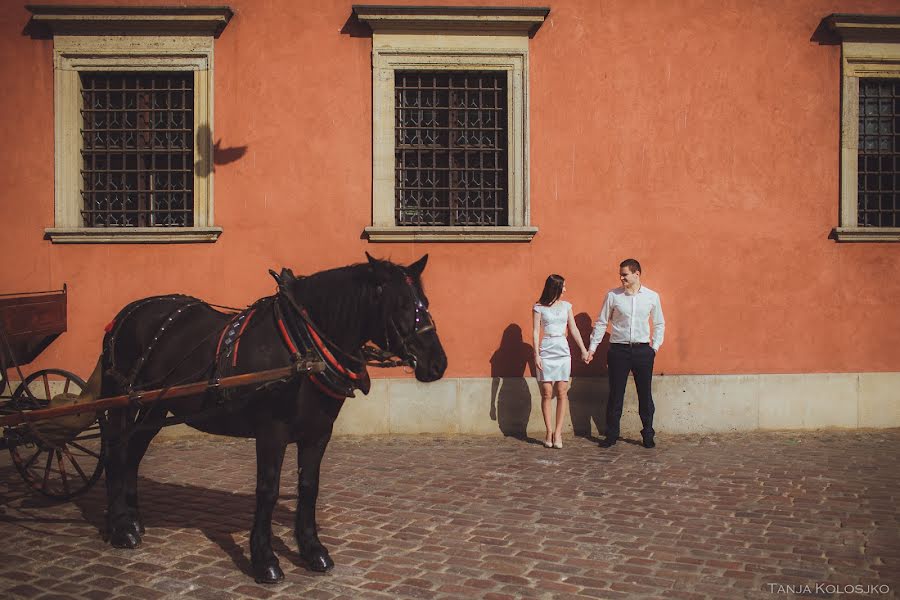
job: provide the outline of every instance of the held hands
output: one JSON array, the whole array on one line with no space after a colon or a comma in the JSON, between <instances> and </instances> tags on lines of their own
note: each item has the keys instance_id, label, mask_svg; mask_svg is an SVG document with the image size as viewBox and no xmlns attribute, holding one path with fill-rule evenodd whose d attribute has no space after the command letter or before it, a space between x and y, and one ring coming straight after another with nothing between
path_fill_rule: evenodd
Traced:
<instances>
[{"instance_id":1,"label":"held hands","mask_svg":"<svg viewBox=\"0 0 900 600\"><path fill-rule=\"evenodd\" d=\"M582 352L582 358L585 364L590 364L593 358L593 352L590 352L586 350Z\"/></svg>"}]
</instances>

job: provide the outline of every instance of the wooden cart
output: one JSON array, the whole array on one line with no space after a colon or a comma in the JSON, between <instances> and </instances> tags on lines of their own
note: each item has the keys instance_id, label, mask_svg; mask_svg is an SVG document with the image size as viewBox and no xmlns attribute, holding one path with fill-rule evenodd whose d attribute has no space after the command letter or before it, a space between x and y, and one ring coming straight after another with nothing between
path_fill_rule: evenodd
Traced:
<instances>
[{"instance_id":1,"label":"wooden cart","mask_svg":"<svg viewBox=\"0 0 900 600\"><path fill-rule=\"evenodd\" d=\"M84 379L69 371L55 368L37 370L26 376L21 367L29 364L67 329L67 289L65 285L61 290L42 292L0 295L0 418L48 408L54 396L61 394L79 395L86 386ZM49 439L29 427L4 428L0 446L6 446L20 475L37 491L48 497L64 500L86 491L99 479L103 470L105 449L97 419L86 428L67 439ZM19 382L13 389L11 381Z\"/></svg>"}]
</instances>

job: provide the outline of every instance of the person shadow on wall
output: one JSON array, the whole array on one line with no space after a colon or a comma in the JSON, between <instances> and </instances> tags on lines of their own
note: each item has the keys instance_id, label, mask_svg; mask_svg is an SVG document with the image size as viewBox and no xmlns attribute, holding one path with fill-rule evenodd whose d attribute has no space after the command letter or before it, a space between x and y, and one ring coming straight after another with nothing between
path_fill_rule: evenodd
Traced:
<instances>
[{"instance_id":1,"label":"person shadow on wall","mask_svg":"<svg viewBox=\"0 0 900 600\"><path fill-rule=\"evenodd\" d=\"M540 443L535 439L527 437L527 428L531 411L531 395L525 378L527 369L531 377L535 375L535 368L533 356L534 351L533 346L524 341L521 327L516 324L509 324L504 330L499 347L490 358L492 382L491 393L490 418L498 423L499 428L504 435L533 443Z\"/></svg>"},{"instance_id":2,"label":"person shadow on wall","mask_svg":"<svg viewBox=\"0 0 900 600\"><path fill-rule=\"evenodd\" d=\"M608 387L606 357L609 346L608 335L597 349L591 364L587 365L581 359L581 354L570 335L569 340L572 362L572 381L569 391L569 410L575 436L584 437L596 442L601 438L592 436L592 423L601 437L605 433L606 410L609 392ZM587 313L582 312L575 316L576 326L586 346L588 346L594 322Z\"/></svg>"}]
</instances>

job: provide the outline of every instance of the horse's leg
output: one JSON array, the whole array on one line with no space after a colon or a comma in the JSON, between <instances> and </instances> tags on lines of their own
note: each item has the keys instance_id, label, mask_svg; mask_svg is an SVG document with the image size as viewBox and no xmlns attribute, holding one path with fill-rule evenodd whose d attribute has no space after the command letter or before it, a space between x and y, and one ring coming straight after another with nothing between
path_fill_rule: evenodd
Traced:
<instances>
[{"instance_id":1,"label":"horse's leg","mask_svg":"<svg viewBox=\"0 0 900 600\"><path fill-rule=\"evenodd\" d=\"M280 568L278 560L271 548L271 524L273 511L279 496L280 477L286 444L284 436L272 431L258 432L256 440L257 468L256 507L250 538L251 561L255 580L259 583L276 583L284 578L283 572Z\"/></svg>"},{"instance_id":2,"label":"horse's leg","mask_svg":"<svg viewBox=\"0 0 900 600\"><path fill-rule=\"evenodd\" d=\"M305 438L297 443L298 457L298 503L295 520L295 534L300 554L312 571L327 572L335 566L327 550L317 537L316 508L321 462L326 448L331 436L331 427L326 432L311 439Z\"/></svg>"},{"instance_id":3,"label":"horse's leg","mask_svg":"<svg viewBox=\"0 0 900 600\"><path fill-rule=\"evenodd\" d=\"M343 400L335 400L315 391L307 385L300 389L299 399L305 420L303 432L297 443L298 453L298 504L295 520L295 534L300 554L312 570L322 572L332 570L334 563L327 550L317 537L316 506L318 493L321 462L333 431L333 425L343 405Z\"/></svg>"},{"instance_id":4,"label":"horse's leg","mask_svg":"<svg viewBox=\"0 0 900 600\"><path fill-rule=\"evenodd\" d=\"M150 419L142 423L142 428L134 432L129 441L125 471L125 498L132 529L137 532L139 536L144 534L145 530L140 514L138 503L137 478L140 463L152 440L161 429L162 419L160 418Z\"/></svg>"},{"instance_id":5,"label":"horse's leg","mask_svg":"<svg viewBox=\"0 0 900 600\"><path fill-rule=\"evenodd\" d=\"M129 448L128 428L131 421L129 408L108 410L108 417L103 429L103 435L106 440L107 454L105 467L107 495L106 536L112 546L122 548L136 548L141 542L140 534L130 513L127 495Z\"/></svg>"}]
</instances>

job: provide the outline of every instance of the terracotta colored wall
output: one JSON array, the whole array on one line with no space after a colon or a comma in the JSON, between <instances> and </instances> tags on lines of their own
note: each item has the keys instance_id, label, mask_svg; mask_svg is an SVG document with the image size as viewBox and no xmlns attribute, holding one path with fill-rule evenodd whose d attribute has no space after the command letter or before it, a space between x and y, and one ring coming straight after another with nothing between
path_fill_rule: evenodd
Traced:
<instances>
[{"instance_id":1,"label":"terracotta colored wall","mask_svg":"<svg viewBox=\"0 0 900 600\"><path fill-rule=\"evenodd\" d=\"M69 329L33 366L61 366L86 375L98 351L103 327L121 306L136 297L178 291L228 305L243 305L274 290L266 269L285 265L303 273L363 260L363 251L407 263L429 252L426 286L450 360L449 376L521 375L523 366L508 354L491 363L505 330L530 342L530 309L548 272L565 274L576 313L597 314L604 290L617 285L617 262L632 255L643 262L645 284L661 292L669 329L656 369L665 373L738 373L900 371L900 244L837 244L826 238L837 222L840 97L839 47L809 41L820 20L832 12L900 14L900 1L729 1L561 0L488 3L550 5L551 15L531 43L531 210L540 234L529 244L370 244L359 236L371 219L371 39L341 33L352 3L231 0L236 15L216 44L215 136L223 148L247 146L242 159L215 166L215 222L226 230L217 243L186 245L53 245L41 236L53 219L53 151L52 42L21 35L30 13L10 2L0 7L0 74L9 84L0 99L2 131L0 293L70 286Z\"/></svg>"}]
</instances>

